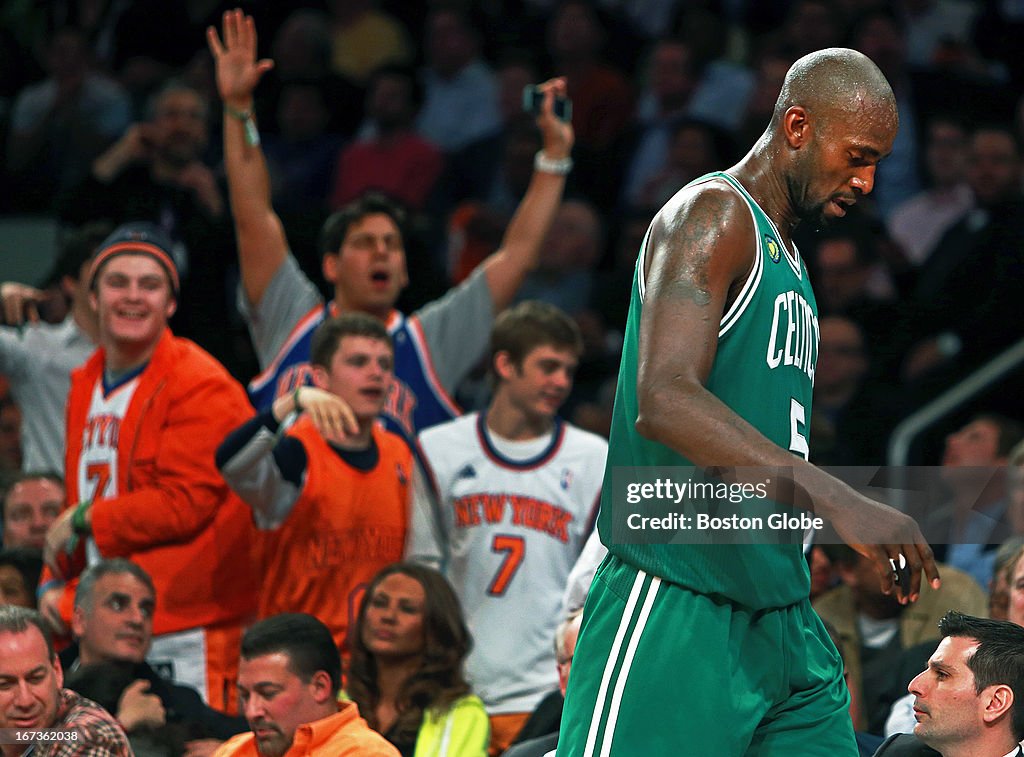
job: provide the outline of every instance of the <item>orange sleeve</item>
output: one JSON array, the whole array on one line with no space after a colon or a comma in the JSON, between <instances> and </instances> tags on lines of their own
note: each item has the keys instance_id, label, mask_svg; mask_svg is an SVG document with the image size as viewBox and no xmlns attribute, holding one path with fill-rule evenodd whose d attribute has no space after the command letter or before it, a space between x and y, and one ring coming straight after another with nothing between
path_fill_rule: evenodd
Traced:
<instances>
[{"instance_id":1,"label":"orange sleeve","mask_svg":"<svg viewBox=\"0 0 1024 757\"><path fill-rule=\"evenodd\" d=\"M146 429L147 434L160 434L152 459L134 459L131 472L132 489L129 493L107 500L98 500L92 507L92 533L99 550L105 557L126 556L156 546L190 541L211 523L230 492L216 468L214 458L216 448L233 428L251 416L252 410L241 387L226 375L212 374L204 380L187 382L171 395L163 424L158 429Z\"/></svg>"}]
</instances>

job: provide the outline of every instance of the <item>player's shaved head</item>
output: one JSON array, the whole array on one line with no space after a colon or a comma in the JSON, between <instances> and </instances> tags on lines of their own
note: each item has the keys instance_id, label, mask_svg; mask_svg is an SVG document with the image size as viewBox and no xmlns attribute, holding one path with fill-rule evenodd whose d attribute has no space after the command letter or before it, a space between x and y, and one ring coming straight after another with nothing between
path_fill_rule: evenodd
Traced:
<instances>
[{"instance_id":1,"label":"player's shaved head","mask_svg":"<svg viewBox=\"0 0 1024 757\"><path fill-rule=\"evenodd\" d=\"M780 125L788 108L801 105L810 115L830 119L863 114L867 111L875 111L877 117L891 117L894 125L898 122L896 101L890 85L878 67L862 53L846 48L830 48L810 53L797 60L788 71L774 111L771 123L773 129Z\"/></svg>"}]
</instances>

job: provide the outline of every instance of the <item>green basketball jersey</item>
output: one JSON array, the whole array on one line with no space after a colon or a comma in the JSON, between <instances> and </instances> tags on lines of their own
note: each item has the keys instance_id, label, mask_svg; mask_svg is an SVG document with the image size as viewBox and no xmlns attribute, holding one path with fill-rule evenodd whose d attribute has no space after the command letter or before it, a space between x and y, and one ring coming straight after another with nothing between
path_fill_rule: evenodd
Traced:
<instances>
[{"instance_id":1,"label":"green basketball jersey","mask_svg":"<svg viewBox=\"0 0 1024 757\"><path fill-rule=\"evenodd\" d=\"M708 182L726 182L745 199L754 223L756 250L754 265L738 296L721 319L717 352L706 388L773 442L805 458L818 339L817 307L804 264L787 253L772 222L735 178L720 172L701 177L688 186L695 187ZM599 521L602 541L626 563L703 594L717 595L753 609L785 606L809 596L809 576L800 544L612 544L612 509L628 505L612 502L612 476L616 467L689 466L693 464L668 447L640 436L634 426L638 414L637 391L638 341L645 286L643 275L647 242L646 238L636 266L616 393Z\"/></svg>"}]
</instances>

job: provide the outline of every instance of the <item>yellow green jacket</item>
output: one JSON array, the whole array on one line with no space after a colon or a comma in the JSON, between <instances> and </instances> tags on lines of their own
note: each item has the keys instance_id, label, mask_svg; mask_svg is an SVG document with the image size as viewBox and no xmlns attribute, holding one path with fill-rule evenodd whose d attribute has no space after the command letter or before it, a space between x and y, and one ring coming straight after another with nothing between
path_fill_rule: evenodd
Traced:
<instances>
[{"instance_id":1,"label":"yellow green jacket","mask_svg":"<svg viewBox=\"0 0 1024 757\"><path fill-rule=\"evenodd\" d=\"M439 714L432 710L426 710L418 735L415 748L414 757L486 757L490 733L488 716L480 699L474 695L467 695L458 700L445 712Z\"/></svg>"}]
</instances>

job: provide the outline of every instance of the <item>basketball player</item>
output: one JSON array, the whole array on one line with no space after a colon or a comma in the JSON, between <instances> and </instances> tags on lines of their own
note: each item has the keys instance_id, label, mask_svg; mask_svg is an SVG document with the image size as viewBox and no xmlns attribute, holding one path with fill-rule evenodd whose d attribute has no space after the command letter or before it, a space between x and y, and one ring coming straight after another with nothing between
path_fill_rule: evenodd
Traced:
<instances>
[{"instance_id":1,"label":"basketball player","mask_svg":"<svg viewBox=\"0 0 1024 757\"><path fill-rule=\"evenodd\" d=\"M491 754L503 752L541 699L558 685L556 660L550 642L560 618L561 596L569 574L592 527L603 474L606 442L559 419L556 413L569 394L582 343L575 323L556 307L538 302L524 302L499 316L493 329L491 367L496 389L488 409L424 431L419 438L430 485L414 487L414 517L408 554L441 567L458 594L476 643L466 663L469 678L492 718Z\"/></svg>"},{"instance_id":2,"label":"basketball player","mask_svg":"<svg viewBox=\"0 0 1024 757\"><path fill-rule=\"evenodd\" d=\"M938 576L930 550L912 519L857 493L806 462L811 392L817 349L817 311L807 272L791 240L794 227L803 219L817 224L845 215L847 208L872 189L877 163L891 151L898 124L895 98L883 75L869 59L853 50L827 49L800 58L789 71L768 128L749 153L733 168L697 179L674 196L653 220L637 264L616 396L599 527L610 553L598 570L586 601L558 745L559 756L683 754L720 755L857 755L839 656L808 601L809 576L798 538L791 544L614 544L611 527L630 510L612 497L611 472L623 466L766 466L790 472L819 515L829 519L839 535L872 560L887 593L895 586L889 559L906 559L910 576L897 589L902 602L916 600L923 571L937 586Z\"/></svg>"}]
</instances>

